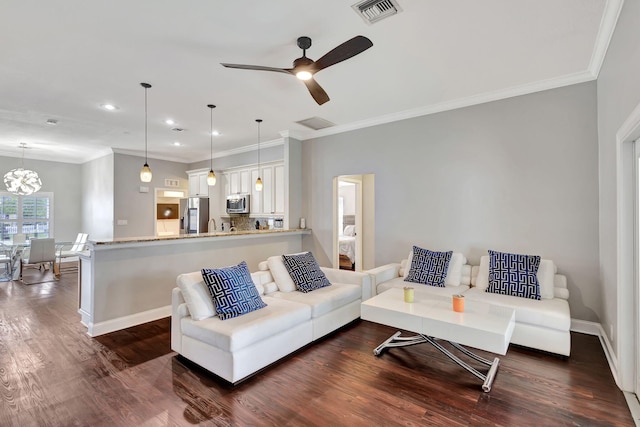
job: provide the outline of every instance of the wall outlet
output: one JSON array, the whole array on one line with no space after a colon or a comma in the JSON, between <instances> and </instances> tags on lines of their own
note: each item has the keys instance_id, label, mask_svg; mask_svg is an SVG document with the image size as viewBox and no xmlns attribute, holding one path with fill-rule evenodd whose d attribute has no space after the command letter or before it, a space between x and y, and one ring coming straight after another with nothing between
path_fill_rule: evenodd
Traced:
<instances>
[{"instance_id":1,"label":"wall outlet","mask_svg":"<svg viewBox=\"0 0 640 427\"><path fill-rule=\"evenodd\" d=\"M126 220L120 219L118 220L117 221L117 225L127 225L128 223L128 221Z\"/></svg>"},{"instance_id":2,"label":"wall outlet","mask_svg":"<svg viewBox=\"0 0 640 427\"><path fill-rule=\"evenodd\" d=\"M149 187L144 186L140 186L139 188L139 192L142 193L148 193L149 191Z\"/></svg>"}]
</instances>

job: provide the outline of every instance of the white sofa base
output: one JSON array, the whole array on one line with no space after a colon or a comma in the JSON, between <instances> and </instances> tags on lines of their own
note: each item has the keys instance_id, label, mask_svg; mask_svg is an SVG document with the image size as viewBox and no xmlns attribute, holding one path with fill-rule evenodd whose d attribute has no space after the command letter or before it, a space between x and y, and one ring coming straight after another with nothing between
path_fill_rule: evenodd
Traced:
<instances>
[{"instance_id":1,"label":"white sofa base","mask_svg":"<svg viewBox=\"0 0 640 427\"><path fill-rule=\"evenodd\" d=\"M312 325L309 321L295 327L234 352L227 352L196 339L186 336L182 336L182 348L179 353L184 357L231 383L235 383L299 349L312 341Z\"/></svg>"}]
</instances>

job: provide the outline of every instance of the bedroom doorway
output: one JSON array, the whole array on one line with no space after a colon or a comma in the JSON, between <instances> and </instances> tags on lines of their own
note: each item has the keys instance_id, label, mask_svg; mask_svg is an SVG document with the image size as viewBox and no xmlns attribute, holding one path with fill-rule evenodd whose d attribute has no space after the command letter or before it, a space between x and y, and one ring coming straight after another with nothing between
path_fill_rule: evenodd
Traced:
<instances>
[{"instance_id":1,"label":"bedroom doorway","mask_svg":"<svg viewBox=\"0 0 640 427\"><path fill-rule=\"evenodd\" d=\"M333 241L333 266L340 269L360 271L375 267L374 250L374 175L368 174L366 175L348 175L335 177L333 183L334 196Z\"/></svg>"}]
</instances>

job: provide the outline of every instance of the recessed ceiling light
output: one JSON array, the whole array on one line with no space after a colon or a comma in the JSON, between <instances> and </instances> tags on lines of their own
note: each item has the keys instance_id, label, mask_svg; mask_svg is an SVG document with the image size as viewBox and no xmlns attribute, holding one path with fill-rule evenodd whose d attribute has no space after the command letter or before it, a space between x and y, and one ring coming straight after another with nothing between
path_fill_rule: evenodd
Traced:
<instances>
[{"instance_id":1,"label":"recessed ceiling light","mask_svg":"<svg viewBox=\"0 0 640 427\"><path fill-rule=\"evenodd\" d=\"M101 107L104 109L111 111L117 110L120 108L112 104L101 104Z\"/></svg>"},{"instance_id":2,"label":"recessed ceiling light","mask_svg":"<svg viewBox=\"0 0 640 427\"><path fill-rule=\"evenodd\" d=\"M218 136L222 134L218 131L216 130L215 129L212 133L213 136Z\"/></svg>"},{"instance_id":3,"label":"recessed ceiling light","mask_svg":"<svg viewBox=\"0 0 640 427\"><path fill-rule=\"evenodd\" d=\"M176 141L172 144L175 146L179 146L183 145L178 141Z\"/></svg>"},{"instance_id":4,"label":"recessed ceiling light","mask_svg":"<svg viewBox=\"0 0 640 427\"><path fill-rule=\"evenodd\" d=\"M46 124L54 126L58 124L58 120L54 119L47 119L46 122Z\"/></svg>"},{"instance_id":5,"label":"recessed ceiling light","mask_svg":"<svg viewBox=\"0 0 640 427\"><path fill-rule=\"evenodd\" d=\"M168 125L173 125L175 124L174 120L170 119L166 119L165 122Z\"/></svg>"}]
</instances>

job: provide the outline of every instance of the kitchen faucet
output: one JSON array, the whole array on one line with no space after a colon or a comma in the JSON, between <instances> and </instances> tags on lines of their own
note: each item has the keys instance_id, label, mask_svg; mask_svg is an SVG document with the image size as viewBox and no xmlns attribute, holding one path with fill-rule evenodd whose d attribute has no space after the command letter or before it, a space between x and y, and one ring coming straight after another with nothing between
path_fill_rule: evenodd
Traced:
<instances>
[{"instance_id":1,"label":"kitchen faucet","mask_svg":"<svg viewBox=\"0 0 640 427\"><path fill-rule=\"evenodd\" d=\"M209 232L213 231L215 232L217 227L216 224L216 222L214 218L210 218L209 223ZM213 228L211 228L211 223L213 223Z\"/></svg>"}]
</instances>

